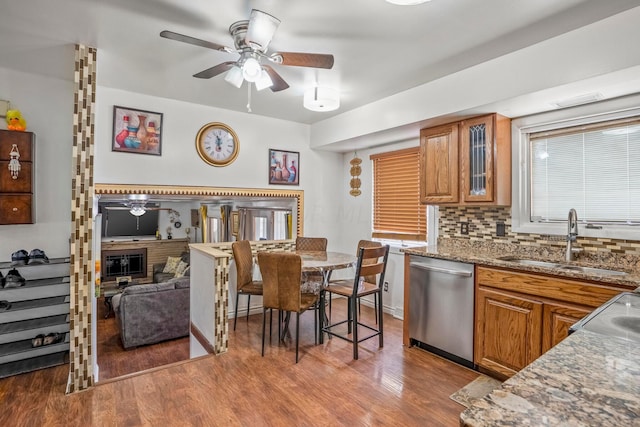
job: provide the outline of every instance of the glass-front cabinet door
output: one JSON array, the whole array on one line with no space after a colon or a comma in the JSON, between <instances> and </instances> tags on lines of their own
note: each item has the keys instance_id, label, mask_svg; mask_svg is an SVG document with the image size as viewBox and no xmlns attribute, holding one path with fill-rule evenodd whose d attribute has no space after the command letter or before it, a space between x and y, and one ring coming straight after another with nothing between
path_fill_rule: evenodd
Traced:
<instances>
[{"instance_id":1,"label":"glass-front cabinet door","mask_svg":"<svg viewBox=\"0 0 640 427\"><path fill-rule=\"evenodd\" d=\"M460 170L462 202L494 202L494 176L493 172L494 152L494 115L489 115L463 121L460 130Z\"/></svg>"}]
</instances>

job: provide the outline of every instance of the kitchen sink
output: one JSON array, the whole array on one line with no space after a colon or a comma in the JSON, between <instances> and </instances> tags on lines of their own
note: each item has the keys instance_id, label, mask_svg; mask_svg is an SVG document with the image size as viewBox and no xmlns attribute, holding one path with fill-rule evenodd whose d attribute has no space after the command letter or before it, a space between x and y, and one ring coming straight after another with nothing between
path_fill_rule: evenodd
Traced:
<instances>
[{"instance_id":1,"label":"kitchen sink","mask_svg":"<svg viewBox=\"0 0 640 427\"><path fill-rule=\"evenodd\" d=\"M563 266L557 263L551 262L542 261L530 259L513 257L511 255L506 257L502 257L498 258L499 260L511 262L523 265L537 266L541 267L552 268L557 268Z\"/></svg>"},{"instance_id":2,"label":"kitchen sink","mask_svg":"<svg viewBox=\"0 0 640 427\"><path fill-rule=\"evenodd\" d=\"M561 264L557 267L566 270L587 273L587 274L604 275L626 275L627 273L623 271L605 269L590 267Z\"/></svg>"},{"instance_id":3,"label":"kitchen sink","mask_svg":"<svg viewBox=\"0 0 640 427\"><path fill-rule=\"evenodd\" d=\"M627 273L623 271L614 270L566 264L536 260L525 258L521 258L510 256L497 258L500 260L511 262L522 265L526 265L556 269L560 269L568 271L572 271L603 276L607 276L626 275Z\"/></svg>"}]
</instances>

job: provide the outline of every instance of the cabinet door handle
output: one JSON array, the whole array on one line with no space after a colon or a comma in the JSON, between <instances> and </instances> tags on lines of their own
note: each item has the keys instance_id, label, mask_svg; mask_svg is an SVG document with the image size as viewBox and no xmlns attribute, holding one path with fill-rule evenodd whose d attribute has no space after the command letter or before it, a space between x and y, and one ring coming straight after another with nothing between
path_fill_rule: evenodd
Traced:
<instances>
[{"instance_id":1,"label":"cabinet door handle","mask_svg":"<svg viewBox=\"0 0 640 427\"><path fill-rule=\"evenodd\" d=\"M13 212L17 212L18 210L17 206L16 208L15 206L12 210Z\"/></svg>"}]
</instances>

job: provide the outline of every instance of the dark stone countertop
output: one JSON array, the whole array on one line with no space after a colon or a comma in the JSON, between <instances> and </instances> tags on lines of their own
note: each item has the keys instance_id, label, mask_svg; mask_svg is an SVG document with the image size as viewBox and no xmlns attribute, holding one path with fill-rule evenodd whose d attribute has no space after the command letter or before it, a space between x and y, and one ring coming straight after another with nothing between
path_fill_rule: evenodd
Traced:
<instances>
[{"instance_id":1,"label":"dark stone countertop","mask_svg":"<svg viewBox=\"0 0 640 427\"><path fill-rule=\"evenodd\" d=\"M598 426L603 427L640 426L640 347L637 342L603 335L580 329L568 337L484 398L474 401L470 408L460 414L461 426Z\"/></svg>"}]
</instances>

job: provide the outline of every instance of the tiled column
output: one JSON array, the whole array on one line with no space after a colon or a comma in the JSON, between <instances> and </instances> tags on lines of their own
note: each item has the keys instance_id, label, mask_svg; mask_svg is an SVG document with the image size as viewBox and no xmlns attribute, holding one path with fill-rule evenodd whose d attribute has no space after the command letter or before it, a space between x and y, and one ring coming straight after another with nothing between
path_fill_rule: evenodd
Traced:
<instances>
[{"instance_id":1,"label":"tiled column","mask_svg":"<svg viewBox=\"0 0 640 427\"><path fill-rule=\"evenodd\" d=\"M83 390L93 385L91 334L91 284L94 279L94 258L92 249L93 235L93 203L94 191L93 172L94 150L94 114L96 85L96 58L97 50L83 45L76 45L75 51L73 147L72 156L72 200L71 211L72 215L71 248L70 337L70 376L67 388L67 393Z\"/></svg>"}]
</instances>

